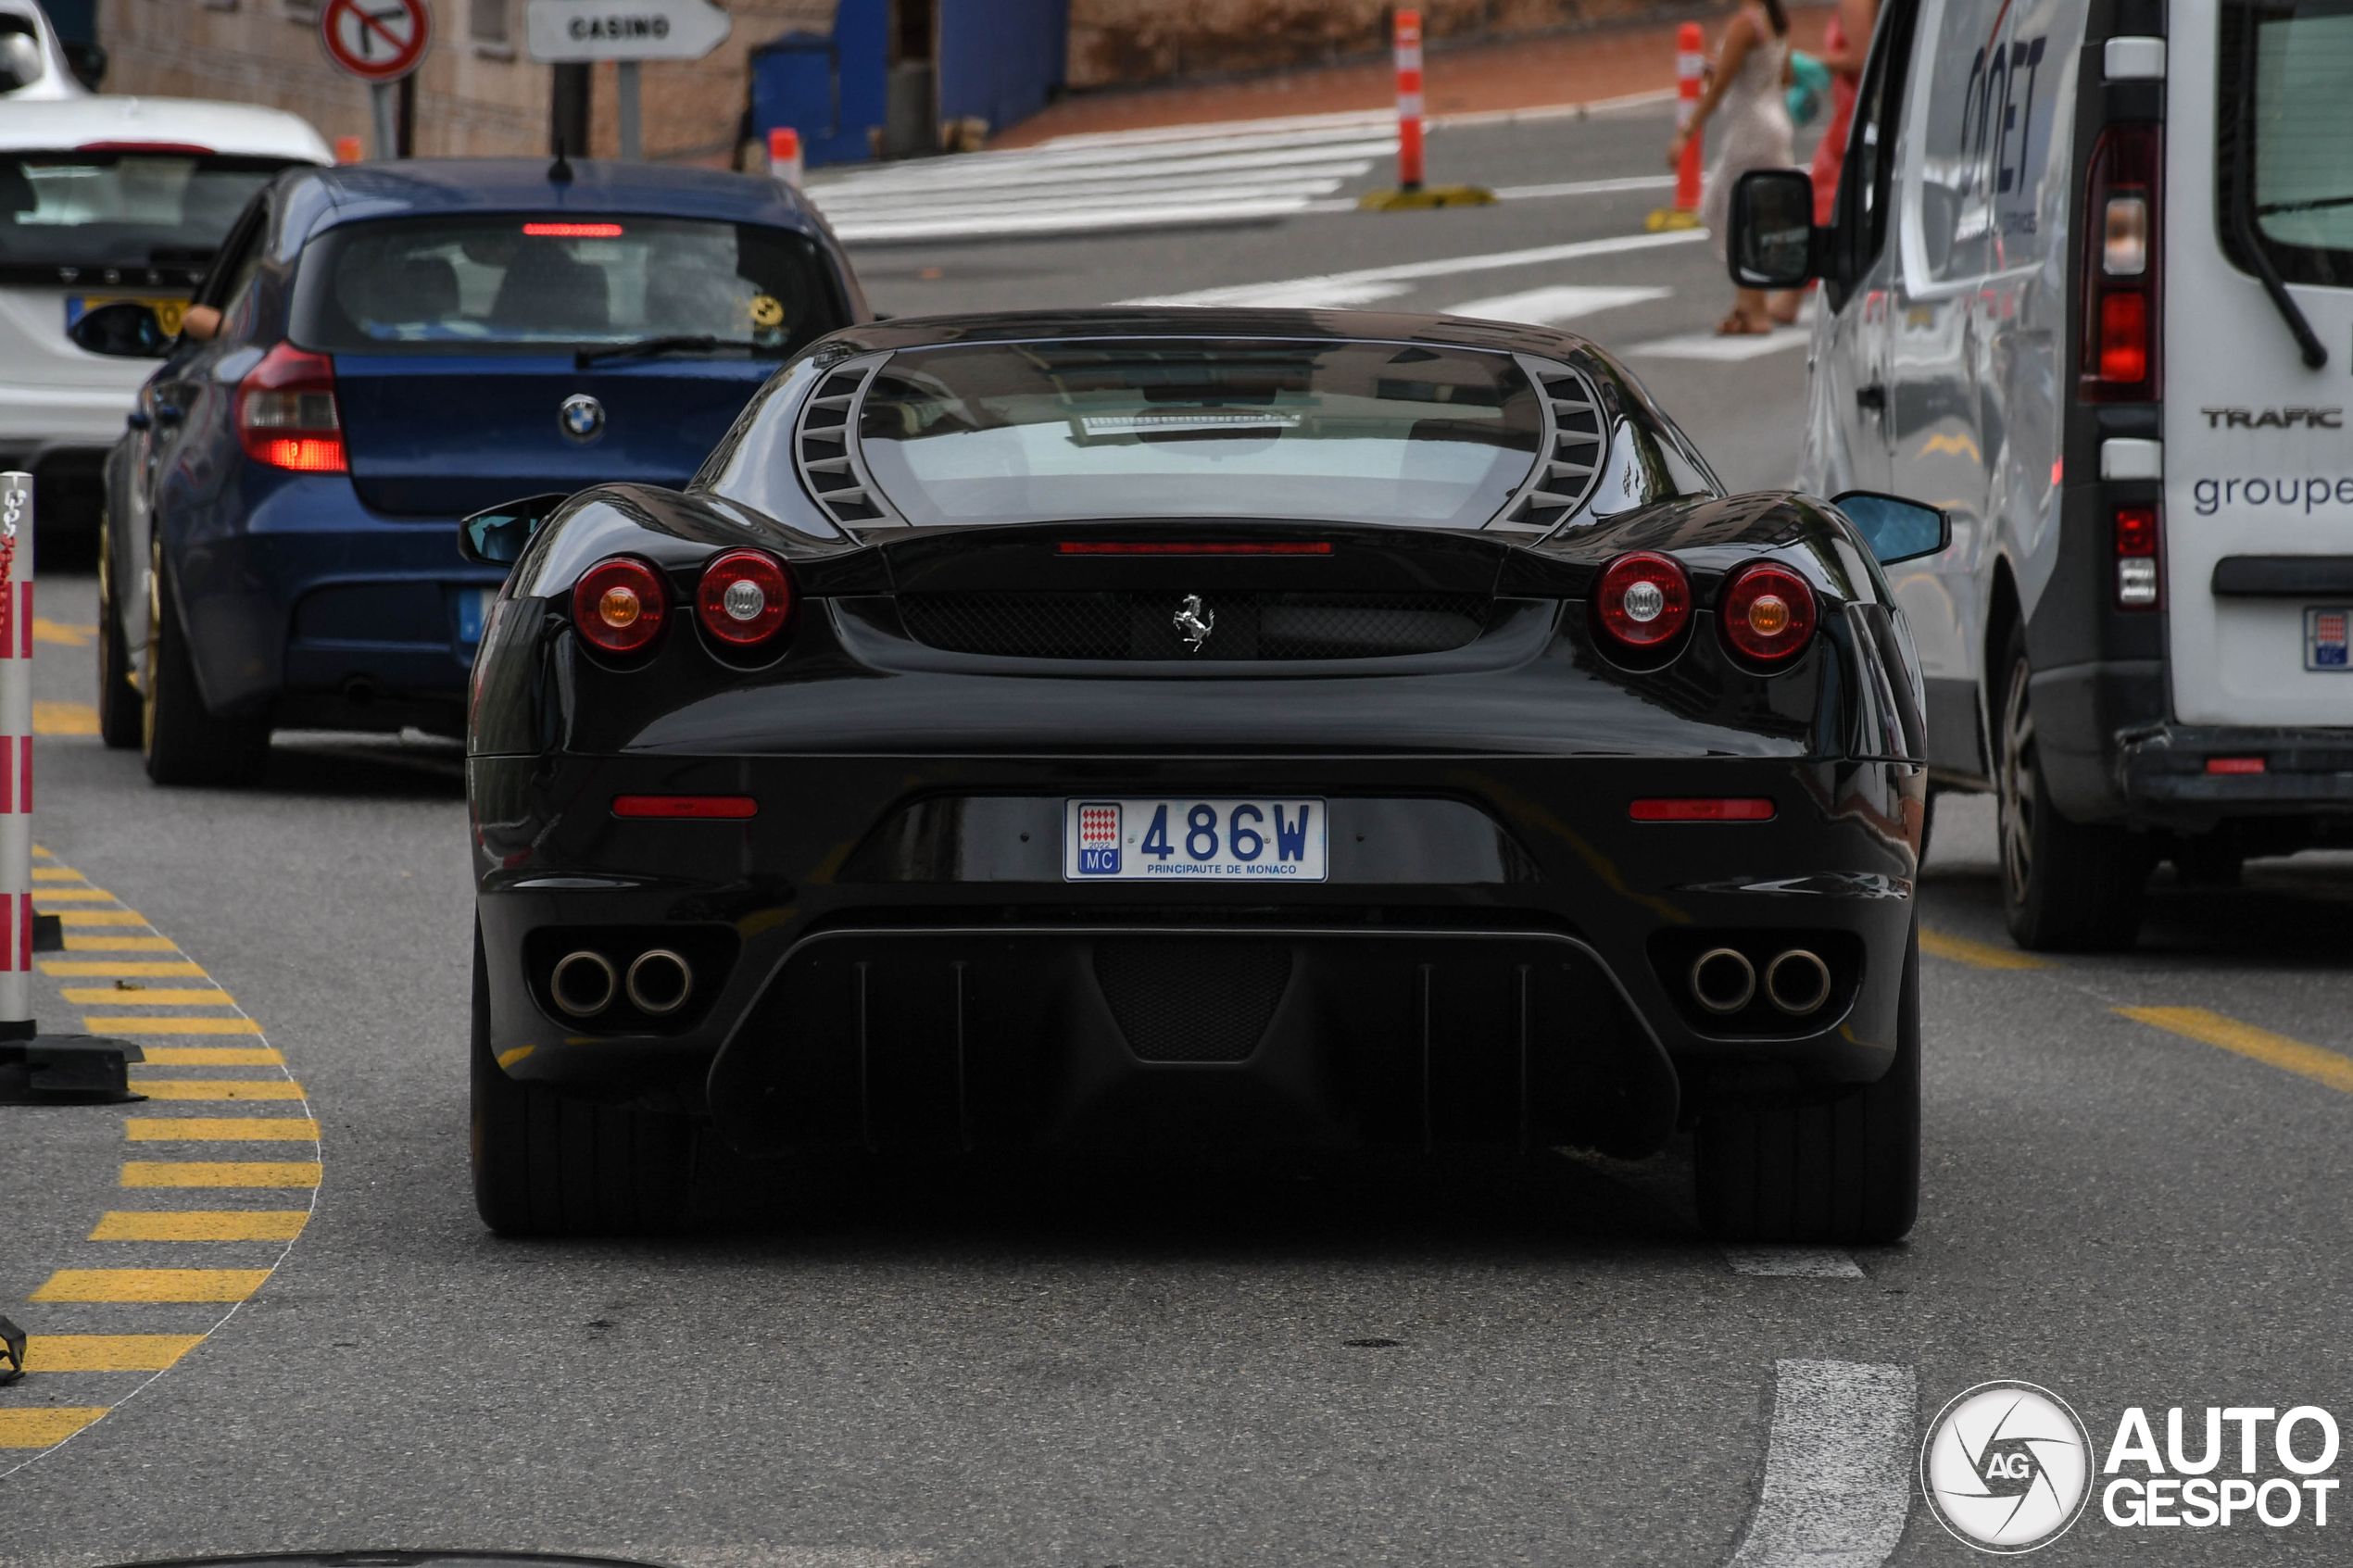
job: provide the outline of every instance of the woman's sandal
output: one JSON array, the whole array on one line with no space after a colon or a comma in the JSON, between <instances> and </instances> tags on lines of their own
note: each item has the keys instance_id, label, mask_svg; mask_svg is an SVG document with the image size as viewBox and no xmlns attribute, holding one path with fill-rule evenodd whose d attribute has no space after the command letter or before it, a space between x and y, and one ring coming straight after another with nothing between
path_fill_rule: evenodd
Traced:
<instances>
[{"instance_id":1,"label":"woman's sandal","mask_svg":"<svg viewBox=\"0 0 2353 1568\"><path fill-rule=\"evenodd\" d=\"M1773 330L1770 324L1751 321L1743 312L1735 308L1715 329L1717 335L1768 335Z\"/></svg>"}]
</instances>

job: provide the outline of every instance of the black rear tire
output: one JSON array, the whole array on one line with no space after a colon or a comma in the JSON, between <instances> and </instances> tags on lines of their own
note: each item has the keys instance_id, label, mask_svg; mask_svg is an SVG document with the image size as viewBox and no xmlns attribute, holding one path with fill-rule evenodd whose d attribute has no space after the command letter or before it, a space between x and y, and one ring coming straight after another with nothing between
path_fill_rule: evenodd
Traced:
<instances>
[{"instance_id":1,"label":"black rear tire","mask_svg":"<svg viewBox=\"0 0 2353 1568\"><path fill-rule=\"evenodd\" d=\"M1696 1198L1701 1225L1722 1242L1878 1246L1907 1235L1917 1218L1920 1163L1920 1049L1917 922L1905 952L1894 1061L1880 1081L1809 1102L1768 1105L1712 1104L1702 1109L1695 1137Z\"/></svg>"},{"instance_id":2,"label":"black rear tire","mask_svg":"<svg viewBox=\"0 0 2353 1568\"><path fill-rule=\"evenodd\" d=\"M686 1117L644 1111L561 1095L545 1086L515 1081L498 1064L491 1038L488 976L479 927L474 938L471 1060L472 1163L477 1212L488 1228L504 1236L660 1234L678 1229L686 1215L696 1156L696 1124Z\"/></svg>"},{"instance_id":3,"label":"black rear tire","mask_svg":"<svg viewBox=\"0 0 2353 1568\"><path fill-rule=\"evenodd\" d=\"M97 664L97 709L101 739L108 748L128 749L141 746L143 731L143 701L132 680L127 641L122 629L121 611L111 547L110 524L101 520L98 569L100 633Z\"/></svg>"},{"instance_id":4,"label":"black rear tire","mask_svg":"<svg viewBox=\"0 0 2353 1568\"><path fill-rule=\"evenodd\" d=\"M266 720L216 716L205 705L165 562L158 548L151 562L149 627L143 696L142 742L147 773L153 782L166 785L229 784L251 780L267 765L271 732Z\"/></svg>"},{"instance_id":5,"label":"black rear tire","mask_svg":"<svg viewBox=\"0 0 2353 1568\"><path fill-rule=\"evenodd\" d=\"M2031 703L2030 669L2021 627L2013 626L2007 642L1996 762L2003 891L2007 929L2023 949L2097 951L2129 949L2137 939L2151 858L2145 838L2120 827L2070 822L2052 802L2041 763Z\"/></svg>"}]
</instances>

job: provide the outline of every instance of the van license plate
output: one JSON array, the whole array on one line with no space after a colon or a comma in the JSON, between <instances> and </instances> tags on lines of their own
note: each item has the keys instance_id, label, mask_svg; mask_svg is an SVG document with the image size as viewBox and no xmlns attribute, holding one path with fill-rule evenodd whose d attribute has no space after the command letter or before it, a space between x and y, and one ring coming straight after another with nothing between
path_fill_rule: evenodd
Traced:
<instances>
[{"instance_id":1,"label":"van license plate","mask_svg":"<svg viewBox=\"0 0 2353 1568\"><path fill-rule=\"evenodd\" d=\"M2348 623L2353 621L2353 607L2315 607L2307 608L2305 619L2305 668L2310 671L2345 671L2353 667L2348 665Z\"/></svg>"},{"instance_id":2,"label":"van license plate","mask_svg":"<svg viewBox=\"0 0 2353 1568\"><path fill-rule=\"evenodd\" d=\"M1293 797L1132 798L1066 799L1064 875L1069 882L1206 880L1323 882L1327 875L1326 810L1323 799Z\"/></svg>"}]
</instances>

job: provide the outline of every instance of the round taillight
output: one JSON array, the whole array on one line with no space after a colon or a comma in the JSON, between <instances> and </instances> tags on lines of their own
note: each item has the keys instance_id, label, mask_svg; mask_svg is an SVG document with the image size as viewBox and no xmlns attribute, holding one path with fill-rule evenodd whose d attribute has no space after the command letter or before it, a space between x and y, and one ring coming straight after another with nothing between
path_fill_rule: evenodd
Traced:
<instances>
[{"instance_id":1,"label":"round taillight","mask_svg":"<svg viewBox=\"0 0 2353 1568\"><path fill-rule=\"evenodd\" d=\"M1768 663L1783 663L1805 649L1818 619L1813 593L1803 578L1783 567L1756 563L1733 573L1725 588L1719 618L1726 641L1740 654L1752 660Z\"/></svg>"},{"instance_id":2,"label":"round taillight","mask_svg":"<svg viewBox=\"0 0 2353 1568\"><path fill-rule=\"evenodd\" d=\"M613 653L631 653L647 647L660 633L667 616L666 596L661 576L645 562L630 557L613 557L595 564L579 579L573 596L573 621L582 636L598 648Z\"/></svg>"},{"instance_id":3,"label":"round taillight","mask_svg":"<svg viewBox=\"0 0 2353 1568\"><path fill-rule=\"evenodd\" d=\"M1617 558L1604 568L1592 595L1595 624L1606 637L1626 648L1641 651L1655 650L1681 634L1689 621L1692 604L1689 580L1681 565L1670 557L1652 552L1637 552Z\"/></svg>"},{"instance_id":4,"label":"round taillight","mask_svg":"<svg viewBox=\"0 0 2353 1568\"><path fill-rule=\"evenodd\" d=\"M708 563L699 583L697 598L697 615L706 632L724 644L739 648L765 643L786 625L795 604L791 578L774 558L758 550L741 549L724 553Z\"/></svg>"}]
</instances>

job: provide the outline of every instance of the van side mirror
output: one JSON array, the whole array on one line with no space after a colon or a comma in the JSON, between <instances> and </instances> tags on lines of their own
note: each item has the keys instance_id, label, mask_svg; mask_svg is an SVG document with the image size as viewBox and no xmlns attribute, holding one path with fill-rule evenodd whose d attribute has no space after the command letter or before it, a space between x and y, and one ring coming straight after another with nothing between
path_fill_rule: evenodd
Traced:
<instances>
[{"instance_id":1,"label":"van side mirror","mask_svg":"<svg viewBox=\"0 0 2353 1568\"><path fill-rule=\"evenodd\" d=\"M85 311L68 330L68 336L85 351L108 357L154 358L168 356L175 339L165 332L153 307L136 301L118 301Z\"/></svg>"},{"instance_id":2,"label":"van side mirror","mask_svg":"<svg viewBox=\"0 0 2353 1568\"><path fill-rule=\"evenodd\" d=\"M1843 493L1831 502L1847 517L1882 566L1944 552L1951 543L1951 521L1945 510L1885 494L1856 491Z\"/></svg>"},{"instance_id":3,"label":"van side mirror","mask_svg":"<svg viewBox=\"0 0 2353 1568\"><path fill-rule=\"evenodd\" d=\"M1769 290L1795 289L1822 273L1821 257L1826 247L1819 245L1814 221L1814 191L1810 174L1796 169L1759 169L1743 174L1734 186L1730 205L1727 253L1732 281L1742 287Z\"/></svg>"},{"instance_id":4,"label":"van side mirror","mask_svg":"<svg viewBox=\"0 0 2353 1568\"><path fill-rule=\"evenodd\" d=\"M460 521L458 531L459 554L470 563L510 566L518 559L537 530L570 496L569 493L549 493L521 498L473 514Z\"/></svg>"}]
</instances>

